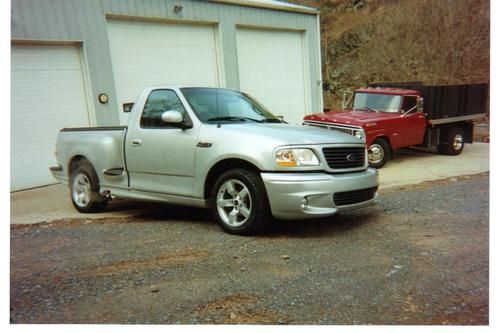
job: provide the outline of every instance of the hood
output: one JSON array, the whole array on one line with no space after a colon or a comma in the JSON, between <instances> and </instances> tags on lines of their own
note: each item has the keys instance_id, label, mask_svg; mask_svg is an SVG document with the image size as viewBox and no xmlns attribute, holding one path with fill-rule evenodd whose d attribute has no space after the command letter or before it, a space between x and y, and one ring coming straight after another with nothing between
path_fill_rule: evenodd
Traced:
<instances>
[{"instance_id":1,"label":"hood","mask_svg":"<svg viewBox=\"0 0 500 333\"><path fill-rule=\"evenodd\" d=\"M304 145L327 144L360 143L364 143L363 141L350 135L317 127L297 125L281 124L269 124L246 123L242 124L223 124L220 128L210 125L209 131L213 135L222 136L234 142L243 140L247 142L271 144L275 146L288 145Z\"/></svg>"},{"instance_id":2,"label":"hood","mask_svg":"<svg viewBox=\"0 0 500 333\"><path fill-rule=\"evenodd\" d=\"M306 116L304 120L318 121L339 123L352 125L364 127L362 126L368 123L380 120L395 118L400 117L399 113L377 112L361 110L357 110L355 111L344 112L340 111L335 111L324 113L319 113Z\"/></svg>"}]
</instances>

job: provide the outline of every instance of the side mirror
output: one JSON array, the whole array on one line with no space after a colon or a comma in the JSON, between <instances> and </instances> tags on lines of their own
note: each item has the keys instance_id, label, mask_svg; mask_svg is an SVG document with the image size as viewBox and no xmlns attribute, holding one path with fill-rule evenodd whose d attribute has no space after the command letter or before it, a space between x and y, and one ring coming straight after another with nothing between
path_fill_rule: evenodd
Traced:
<instances>
[{"instance_id":1,"label":"side mirror","mask_svg":"<svg viewBox=\"0 0 500 333\"><path fill-rule=\"evenodd\" d=\"M163 122L170 124L181 124L183 121L183 116L180 111L170 110L162 113L161 118Z\"/></svg>"},{"instance_id":2,"label":"side mirror","mask_svg":"<svg viewBox=\"0 0 500 333\"><path fill-rule=\"evenodd\" d=\"M184 130L190 128L194 127L192 121L188 118L185 120L181 112L174 110L170 110L162 113L161 118L163 122L168 124L172 126L180 128Z\"/></svg>"},{"instance_id":3,"label":"side mirror","mask_svg":"<svg viewBox=\"0 0 500 333\"><path fill-rule=\"evenodd\" d=\"M424 98L422 97L418 97L417 102L417 112L423 112L424 100Z\"/></svg>"}]
</instances>

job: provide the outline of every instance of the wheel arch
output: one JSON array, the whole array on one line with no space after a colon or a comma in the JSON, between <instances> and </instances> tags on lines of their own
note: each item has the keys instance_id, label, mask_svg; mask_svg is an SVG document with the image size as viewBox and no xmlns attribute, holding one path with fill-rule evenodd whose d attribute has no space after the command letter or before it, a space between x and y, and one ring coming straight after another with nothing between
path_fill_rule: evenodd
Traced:
<instances>
[{"instance_id":1,"label":"wheel arch","mask_svg":"<svg viewBox=\"0 0 500 333\"><path fill-rule=\"evenodd\" d=\"M92 164L88 158L81 154L76 154L78 155L75 155L69 160L67 169L68 171L68 177L71 177L71 175L73 172L81 162L86 162L93 167Z\"/></svg>"},{"instance_id":2,"label":"wheel arch","mask_svg":"<svg viewBox=\"0 0 500 333\"><path fill-rule=\"evenodd\" d=\"M108 203L109 199L100 195L99 191L100 181L93 165L84 155L77 154L70 159L68 163L69 184L71 195L70 193L73 206L81 213L91 213L103 211ZM90 189L87 195L87 202L79 203L75 197L75 180L77 176L82 176L86 177Z\"/></svg>"},{"instance_id":3,"label":"wheel arch","mask_svg":"<svg viewBox=\"0 0 500 333\"><path fill-rule=\"evenodd\" d=\"M390 138L386 135L384 134L380 134L380 135L374 137L370 144L367 148L372 144L378 139L385 140L388 145L390 149L390 159L392 159L394 154L393 155L394 151Z\"/></svg>"},{"instance_id":4,"label":"wheel arch","mask_svg":"<svg viewBox=\"0 0 500 333\"><path fill-rule=\"evenodd\" d=\"M242 169L254 171L260 174L261 170L252 163L242 159L236 158L229 158L217 162L216 164L212 166L207 175L205 179L203 194L205 199L210 198L211 192L214 185L220 175L229 170L236 169Z\"/></svg>"},{"instance_id":5,"label":"wheel arch","mask_svg":"<svg viewBox=\"0 0 500 333\"><path fill-rule=\"evenodd\" d=\"M464 142L468 143L472 143L473 141L473 128L474 126L472 121L462 121L460 122L446 123L439 126L440 132L440 137L443 137L447 135L448 131L452 130L454 128L459 128L463 130L464 132Z\"/></svg>"}]
</instances>

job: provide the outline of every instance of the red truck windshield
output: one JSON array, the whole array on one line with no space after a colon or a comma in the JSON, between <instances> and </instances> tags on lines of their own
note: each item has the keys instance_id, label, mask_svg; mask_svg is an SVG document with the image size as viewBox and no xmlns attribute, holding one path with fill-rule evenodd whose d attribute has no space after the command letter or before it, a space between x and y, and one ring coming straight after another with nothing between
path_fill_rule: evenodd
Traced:
<instances>
[{"instance_id":1,"label":"red truck windshield","mask_svg":"<svg viewBox=\"0 0 500 333\"><path fill-rule=\"evenodd\" d=\"M354 110L367 110L397 113L399 109L401 101L401 97L400 95L372 93L366 93L356 92L354 100Z\"/></svg>"}]
</instances>

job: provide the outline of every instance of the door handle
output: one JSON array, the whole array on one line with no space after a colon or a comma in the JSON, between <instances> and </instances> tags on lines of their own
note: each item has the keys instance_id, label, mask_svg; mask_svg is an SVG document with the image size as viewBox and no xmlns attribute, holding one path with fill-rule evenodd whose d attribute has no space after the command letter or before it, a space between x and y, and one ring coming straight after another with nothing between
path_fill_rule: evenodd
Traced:
<instances>
[{"instance_id":1,"label":"door handle","mask_svg":"<svg viewBox=\"0 0 500 333\"><path fill-rule=\"evenodd\" d=\"M140 146L142 144L142 140L140 139L133 139L130 144L133 146Z\"/></svg>"}]
</instances>

